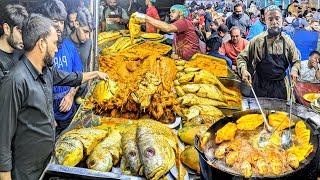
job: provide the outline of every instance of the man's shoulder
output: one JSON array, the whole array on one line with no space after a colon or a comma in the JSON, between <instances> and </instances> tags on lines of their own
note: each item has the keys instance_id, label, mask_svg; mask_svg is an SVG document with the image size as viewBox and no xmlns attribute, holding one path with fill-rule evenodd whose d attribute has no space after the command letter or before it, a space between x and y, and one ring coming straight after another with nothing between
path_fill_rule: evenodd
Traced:
<instances>
[{"instance_id":1,"label":"man's shoulder","mask_svg":"<svg viewBox=\"0 0 320 180\"><path fill-rule=\"evenodd\" d=\"M266 31L263 31L263 32L259 34L250 40L250 42L252 42L257 43L258 42L259 43L263 41L264 41L264 39L267 35Z\"/></svg>"},{"instance_id":2,"label":"man's shoulder","mask_svg":"<svg viewBox=\"0 0 320 180\"><path fill-rule=\"evenodd\" d=\"M61 49L66 50L70 53L70 52L73 53L75 52L73 51L77 51L77 49L75 45L72 41L71 39L67 38L65 38L62 43L61 48Z\"/></svg>"},{"instance_id":3,"label":"man's shoulder","mask_svg":"<svg viewBox=\"0 0 320 180\"><path fill-rule=\"evenodd\" d=\"M27 78L27 74L29 73L27 68L23 61L19 61L6 76L2 79L2 83L1 84L7 83L12 84L16 84L16 85L25 83Z\"/></svg>"}]
</instances>

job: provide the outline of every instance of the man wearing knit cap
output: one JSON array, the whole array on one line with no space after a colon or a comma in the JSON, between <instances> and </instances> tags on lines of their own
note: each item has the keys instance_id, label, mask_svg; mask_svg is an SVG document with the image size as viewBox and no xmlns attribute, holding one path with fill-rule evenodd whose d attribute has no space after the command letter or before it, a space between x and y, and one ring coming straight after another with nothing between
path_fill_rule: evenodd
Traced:
<instances>
[{"instance_id":1,"label":"man wearing knit cap","mask_svg":"<svg viewBox=\"0 0 320 180\"><path fill-rule=\"evenodd\" d=\"M281 11L276 5L271 5L265 9L265 21L267 26L267 30L261 33L252 39L243 51L237 56L237 67L243 81L252 86L256 92L257 96L264 97L284 99L287 99L287 90L288 85L285 82L286 71L288 67L291 69L291 78L292 82L296 82L301 66L299 56L294 43L289 36L285 35L282 31L282 16Z\"/></svg>"},{"instance_id":2,"label":"man wearing knit cap","mask_svg":"<svg viewBox=\"0 0 320 180\"><path fill-rule=\"evenodd\" d=\"M162 31L167 32L174 32L173 55L174 58L180 58L188 60L196 53L200 51L199 44L199 40L192 22L187 19L189 13L187 9L184 5L175 5L170 8L170 20L173 22L170 24L157 20L151 17L144 14L139 13L135 13L132 15L139 19L141 23L149 23Z\"/></svg>"}]
</instances>

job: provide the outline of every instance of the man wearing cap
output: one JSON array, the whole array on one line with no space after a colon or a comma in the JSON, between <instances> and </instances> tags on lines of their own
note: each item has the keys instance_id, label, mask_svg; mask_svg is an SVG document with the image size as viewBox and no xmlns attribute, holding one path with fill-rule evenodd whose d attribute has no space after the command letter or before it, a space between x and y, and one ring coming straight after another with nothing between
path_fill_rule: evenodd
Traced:
<instances>
[{"instance_id":1,"label":"man wearing cap","mask_svg":"<svg viewBox=\"0 0 320 180\"><path fill-rule=\"evenodd\" d=\"M28 18L28 14L26 10L23 6L17 5L8 5L3 8L0 14L0 79L10 71L18 61L22 53L18 52L18 51L23 49L24 45L23 44L21 31L24 21Z\"/></svg>"},{"instance_id":2,"label":"man wearing cap","mask_svg":"<svg viewBox=\"0 0 320 180\"><path fill-rule=\"evenodd\" d=\"M281 11L277 6L273 5L265 8L265 20L267 27L267 31L264 32L253 38L242 52L237 56L237 67L243 81L250 85L252 85L257 95L261 97L277 98L282 99L287 99L287 93L285 81L286 71L289 66L291 69L291 76L292 82L295 82L301 67L299 56L294 43L290 38L282 32L282 18Z\"/></svg>"},{"instance_id":3,"label":"man wearing cap","mask_svg":"<svg viewBox=\"0 0 320 180\"><path fill-rule=\"evenodd\" d=\"M196 53L200 51L199 44L199 39L195 31L195 28L190 20L186 19L189 15L187 8L183 5L175 5L170 8L170 20L173 22L170 24L160 21L141 13L134 13L133 15L142 23L144 22L149 23L159 29L165 32L174 32L173 55L174 58L178 58L178 57L183 59L188 60Z\"/></svg>"},{"instance_id":4,"label":"man wearing cap","mask_svg":"<svg viewBox=\"0 0 320 180\"><path fill-rule=\"evenodd\" d=\"M146 15L153 18L157 20L160 20L159 13L158 15L158 10L156 8L154 4L155 4L156 0L146 0L145 2L147 6ZM146 32L149 33L157 33L157 29L152 25L150 23L146 23Z\"/></svg>"}]
</instances>

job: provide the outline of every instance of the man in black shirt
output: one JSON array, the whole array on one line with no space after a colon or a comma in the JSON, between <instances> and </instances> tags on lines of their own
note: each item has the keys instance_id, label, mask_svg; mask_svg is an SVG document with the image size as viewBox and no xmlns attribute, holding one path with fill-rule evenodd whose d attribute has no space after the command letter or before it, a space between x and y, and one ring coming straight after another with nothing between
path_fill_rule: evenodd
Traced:
<instances>
[{"instance_id":1,"label":"man in black shirt","mask_svg":"<svg viewBox=\"0 0 320 180\"><path fill-rule=\"evenodd\" d=\"M23 50L23 44L21 30L23 23L27 18L28 14L26 10L23 6L17 5L10 5L10 4L0 9L0 67L0 80L5 74L9 73L10 69L17 63L21 55L17 50ZM1 81L0 84L1 86Z\"/></svg>"},{"instance_id":2,"label":"man in black shirt","mask_svg":"<svg viewBox=\"0 0 320 180\"><path fill-rule=\"evenodd\" d=\"M54 54L58 51L57 47L58 37L52 21L37 14L32 14L23 29L23 34L24 48L26 52L22 58L6 77L3 78L3 84L0 88L0 125L1 129L0 134L0 179L34 180L39 178L47 163L53 150L55 141L55 128L53 108L53 100L52 89L53 85L70 86L78 86L82 83L94 78L107 79L107 74L98 71L85 73L75 72L63 72L52 67Z\"/></svg>"}]
</instances>

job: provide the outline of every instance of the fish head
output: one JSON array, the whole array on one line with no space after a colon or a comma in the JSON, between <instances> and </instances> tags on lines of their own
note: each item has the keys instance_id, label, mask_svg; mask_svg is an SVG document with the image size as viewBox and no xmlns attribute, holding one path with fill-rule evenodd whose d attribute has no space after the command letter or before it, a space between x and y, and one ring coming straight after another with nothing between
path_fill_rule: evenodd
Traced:
<instances>
[{"instance_id":1,"label":"fish head","mask_svg":"<svg viewBox=\"0 0 320 180\"><path fill-rule=\"evenodd\" d=\"M136 141L136 129L133 129L133 131L130 131L123 135L122 141L122 145L124 156L125 160L126 158L127 165L129 168L132 175L143 175L142 169L142 165L140 159L139 153Z\"/></svg>"},{"instance_id":2,"label":"fish head","mask_svg":"<svg viewBox=\"0 0 320 180\"><path fill-rule=\"evenodd\" d=\"M62 137L57 143L55 149L55 156L57 159L58 163L63 165L70 166L74 166L78 164L82 159L83 157L84 149L82 144L79 140L67 137Z\"/></svg>"},{"instance_id":3,"label":"fish head","mask_svg":"<svg viewBox=\"0 0 320 180\"><path fill-rule=\"evenodd\" d=\"M104 151L93 151L93 152L88 158L86 162L88 168L100 171L106 172L110 171L113 165L112 159L112 155L108 151L102 152Z\"/></svg>"},{"instance_id":4,"label":"fish head","mask_svg":"<svg viewBox=\"0 0 320 180\"><path fill-rule=\"evenodd\" d=\"M144 167L144 172L145 176L149 179L158 179L166 174L173 166L175 162L175 157L174 152L171 146L166 141L163 136L154 134L151 129L143 126L139 126L137 130L137 134L138 146L140 158Z\"/></svg>"}]
</instances>

